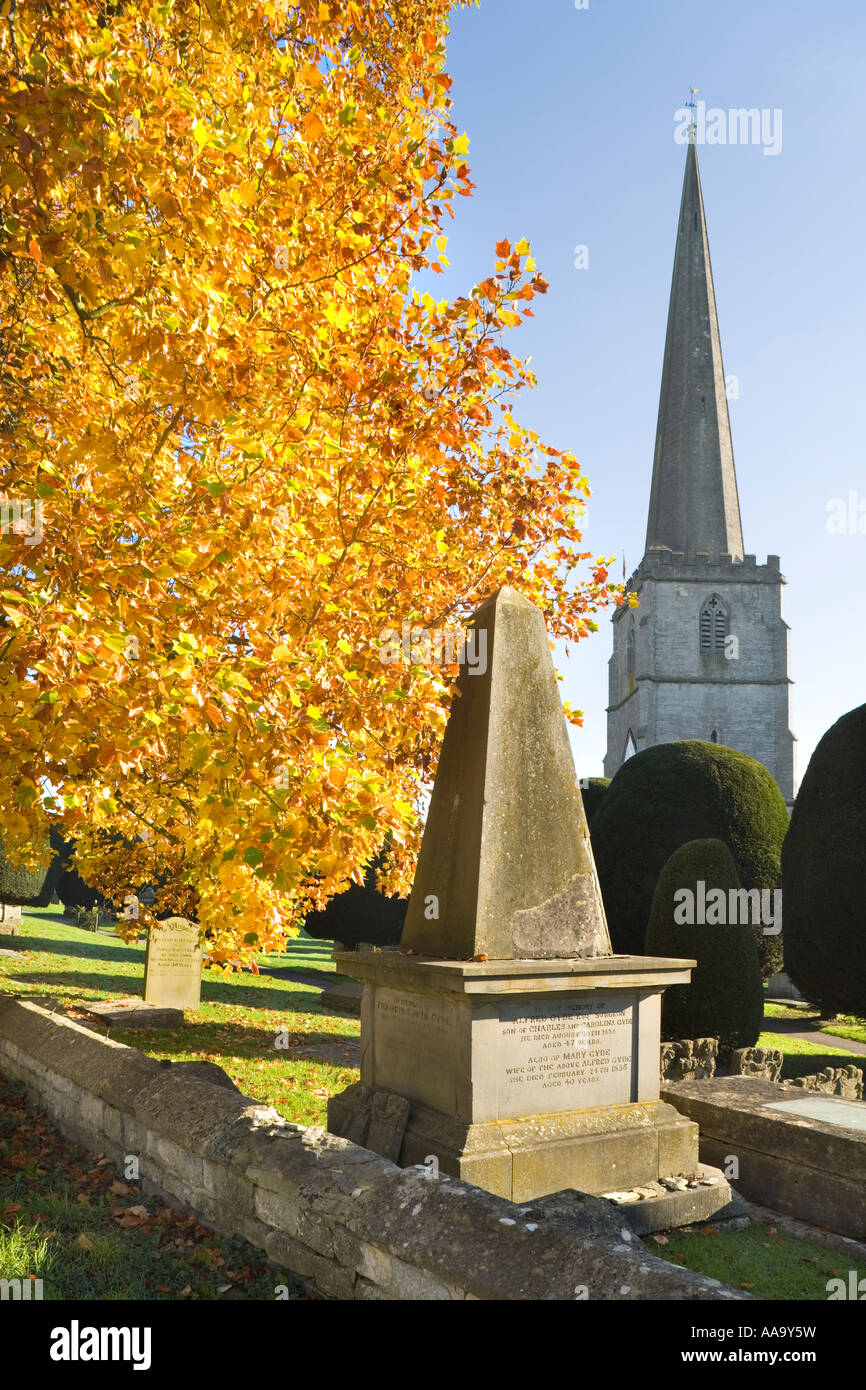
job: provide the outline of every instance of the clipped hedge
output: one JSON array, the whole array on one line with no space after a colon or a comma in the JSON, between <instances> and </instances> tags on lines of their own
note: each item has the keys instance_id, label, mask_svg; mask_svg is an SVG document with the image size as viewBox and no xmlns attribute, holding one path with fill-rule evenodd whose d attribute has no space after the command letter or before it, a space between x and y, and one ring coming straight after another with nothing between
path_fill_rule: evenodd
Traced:
<instances>
[{"instance_id":1,"label":"clipped hedge","mask_svg":"<svg viewBox=\"0 0 866 1390\"><path fill-rule=\"evenodd\" d=\"M52 826L50 830L50 843L54 856L48 868L42 889L33 905L39 907L48 907L57 894L57 888L60 878L65 866L66 844L58 827Z\"/></svg>"},{"instance_id":2,"label":"clipped hedge","mask_svg":"<svg viewBox=\"0 0 866 1390\"><path fill-rule=\"evenodd\" d=\"M664 992L662 1004L662 1039L671 1040L718 1037L721 1057L725 1058L734 1049L754 1046L761 1031L764 1003L762 978L752 926L729 921L743 914L730 897L730 892L743 886L728 847L717 839L692 840L674 852L662 868L653 898L645 945L647 955L696 959L691 984L671 986ZM692 896L692 922L686 920L689 892ZM715 889L724 895L723 903L711 897Z\"/></svg>"},{"instance_id":3,"label":"clipped hedge","mask_svg":"<svg viewBox=\"0 0 866 1390\"><path fill-rule=\"evenodd\" d=\"M581 780L580 787L584 810L588 824L590 824L600 805L611 783L611 779L595 777Z\"/></svg>"},{"instance_id":4,"label":"clipped hedge","mask_svg":"<svg viewBox=\"0 0 866 1390\"><path fill-rule=\"evenodd\" d=\"M303 924L307 933L315 938L336 940L353 949L362 941L381 946L399 944L408 903L406 898L386 896L376 889L376 873L380 861L376 860L367 866L364 885L353 884L344 892L334 896L323 910L309 913Z\"/></svg>"},{"instance_id":5,"label":"clipped hedge","mask_svg":"<svg viewBox=\"0 0 866 1390\"><path fill-rule=\"evenodd\" d=\"M67 914L74 912L78 909L90 910L98 906L104 906L106 901L103 895L88 885L74 869L66 868L60 875L56 889L57 895Z\"/></svg>"},{"instance_id":6,"label":"clipped hedge","mask_svg":"<svg viewBox=\"0 0 866 1390\"><path fill-rule=\"evenodd\" d=\"M71 866L71 862L75 849L75 840L60 840L56 847L58 870L55 891L66 915L74 915L79 908L89 910L104 903L102 896L89 886Z\"/></svg>"},{"instance_id":7,"label":"clipped hedge","mask_svg":"<svg viewBox=\"0 0 866 1390\"><path fill-rule=\"evenodd\" d=\"M784 910L784 967L803 996L826 1011L866 1015L866 704L841 717L821 739L811 759L796 800L782 855Z\"/></svg>"},{"instance_id":8,"label":"clipped hedge","mask_svg":"<svg viewBox=\"0 0 866 1390\"><path fill-rule=\"evenodd\" d=\"M628 759L614 777L591 824L591 837L614 951L638 955L643 948L654 893L662 868L674 851L694 839L719 839L729 848L745 888L772 889L780 885L781 847L790 822L783 796L770 773L759 762L736 750L694 739L654 745ZM753 928L763 975L768 978L782 967L781 936L765 936L760 924Z\"/></svg>"},{"instance_id":9,"label":"clipped hedge","mask_svg":"<svg viewBox=\"0 0 866 1390\"><path fill-rule=\"evenodd\" d=\"M0 902L16 906L25 906L36 905L44 891L49 872L49 864L33 871L13 866L5 857L0 838Z\"/></svg>"}]
</instances>

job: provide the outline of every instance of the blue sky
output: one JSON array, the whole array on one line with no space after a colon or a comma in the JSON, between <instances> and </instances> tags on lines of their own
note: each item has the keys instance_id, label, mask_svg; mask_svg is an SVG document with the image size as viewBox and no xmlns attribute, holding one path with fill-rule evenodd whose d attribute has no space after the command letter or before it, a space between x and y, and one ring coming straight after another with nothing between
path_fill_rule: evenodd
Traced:
<instances>
[{"instance_id":1,"label":"blue sky","mask_svg":"<svg viewBox=\"0 0 866 1390\"><path fill-rule=\"evenodd\" d=\"M775 156L752 144L701 145L699 152L726 373L738 377L739 396L730 405L746 549L764 563L769 552L781 555L792 654L793 716L799 778L820 736L841 715L866 700L866 444L864 369L866 194L861 143L866 120L866 7L861 0L690 0L589 0L589 9L575 9L574 0L485 0L481 7L455 13L448 48L455 123L469 134L474 198L458 200L448 248L451 269L435 286L436 295L464 293L493 268L495 240L527 238L551 291L533 305L537 317L510 336L510 347L533 360L539 388L522 396L518 414L550 443L575 452L593 485L584 538L594 553L623 557L631 573L643 552L669 291L685 150L674 141L675 117L693 84L708 107L781 110L781 148ZM585 711L585 725L573 737L578 773L601 775L611 623L603 616L597 633L560 660L563 696ZM864 505L863 534L829 534L828 504L853 492ZM588 247L589 268L575 269L575 246Z\"/></svg>"}]
</instances>

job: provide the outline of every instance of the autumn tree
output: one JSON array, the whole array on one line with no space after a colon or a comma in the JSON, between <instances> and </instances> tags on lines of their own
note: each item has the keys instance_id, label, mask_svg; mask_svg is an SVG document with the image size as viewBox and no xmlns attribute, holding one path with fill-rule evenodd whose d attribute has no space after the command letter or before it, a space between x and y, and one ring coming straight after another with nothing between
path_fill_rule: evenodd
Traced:
<instances>
[{"instance_id":1,"label":"autumn tree","mask_svg":"<svg viewBox=\"0 0 866 1390\"><path fill-rule=\"evenodd\" d=\"M581 550L580 520L588 487L574 456L545 445L513 416L514 398L534 377L502 343L546 288L525 242L500 241L491 274L462 298L437 300L428 289L446 264L446 234L457 198L471 194L466 138L452 125L445 55L449 0L229 0L19 2L0 18L0 314L3 624L0 640L0 813L5 849L33 859L52 815L77 842L76 866L114 902L143 881L159 885L154 911L194 910L222 960L239 948L278 946L304 906L321 906L389 842L388 887L406 887L418 841L417 797L435 762L455 668L382 662L382 632L407 622L429 630L458 627L491 590L512 583L546 609L551 635L577 641L594 627L592 613L615 594L603 562Z\"/></svg>"}]
</instances>

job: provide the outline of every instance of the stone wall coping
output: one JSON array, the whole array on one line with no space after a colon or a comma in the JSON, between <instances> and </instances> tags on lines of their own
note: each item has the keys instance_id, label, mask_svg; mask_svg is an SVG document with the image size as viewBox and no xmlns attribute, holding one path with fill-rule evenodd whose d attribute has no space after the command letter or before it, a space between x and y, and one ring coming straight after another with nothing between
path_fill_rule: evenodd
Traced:
<instances>
[{"instance_id":1,"label":"stone wall coping","mask_svg":"<svg viewBox=\"0 0 866 1390\"><path fill-rule=\"evenodd\" d=\"M516 993L555 993L627 988L654 989L680 983L689 983L695 960L622 955L585 959L462 961L413 956L394 952L338 952L334 957L342 973L363 981L403 988L418 988L444 993L482 994L486 996Z\"/></svg>"}]
</instances>

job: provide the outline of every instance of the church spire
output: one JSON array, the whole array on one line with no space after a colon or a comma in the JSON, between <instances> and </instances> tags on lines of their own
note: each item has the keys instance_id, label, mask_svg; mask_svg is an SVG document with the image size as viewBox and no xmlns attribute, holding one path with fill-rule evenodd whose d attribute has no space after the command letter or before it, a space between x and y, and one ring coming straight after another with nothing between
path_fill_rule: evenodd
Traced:
<instances>
[{"instance_id":1,"label":"church spire","mask_svg":"<svg viewBox=\"0 0 866 1390\"><path fill-rule=\"evenodd\" d=\"M647 550L661 546L686 553L708 552L716 556L726 553L742 561L744 548L708 240L693 125L689 134L668 320L646 545Z\"/></svg>"}]
</instances>

